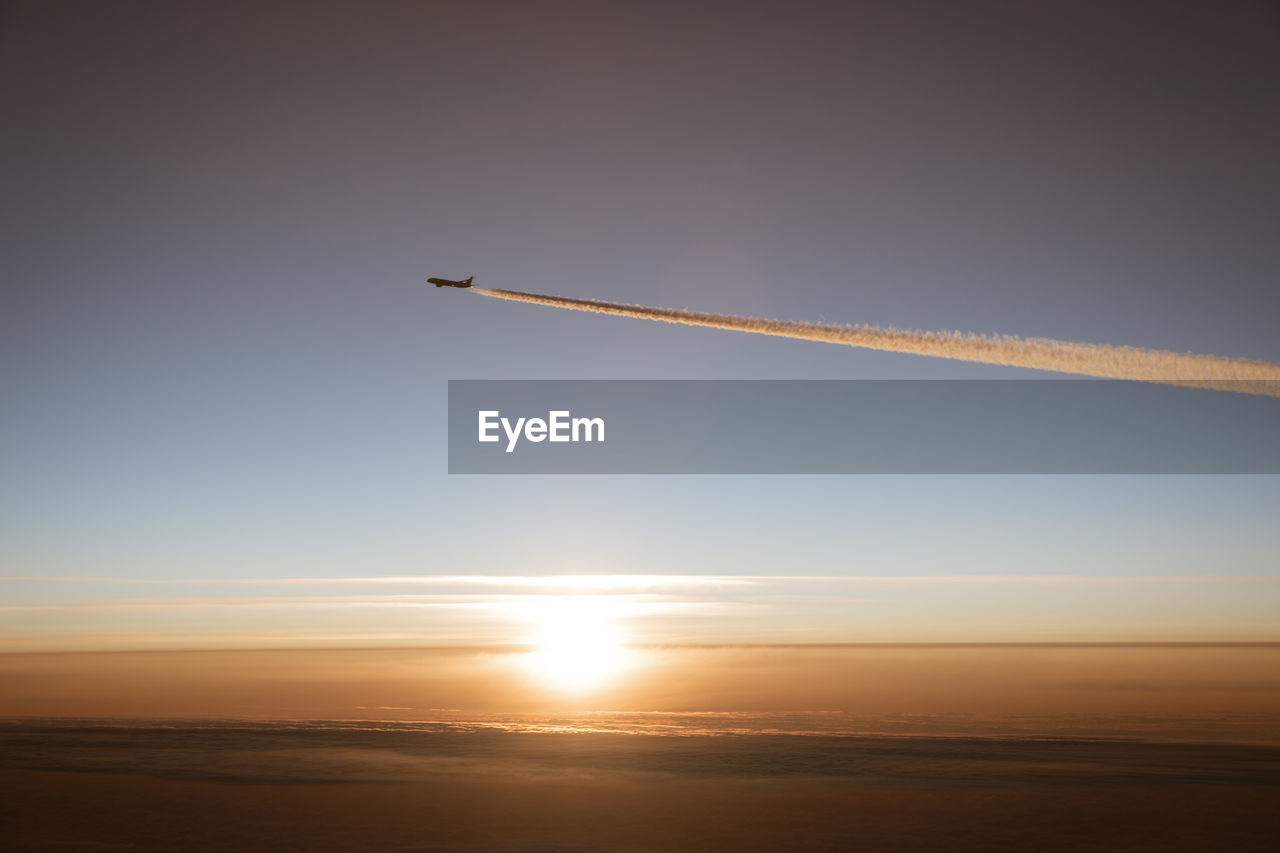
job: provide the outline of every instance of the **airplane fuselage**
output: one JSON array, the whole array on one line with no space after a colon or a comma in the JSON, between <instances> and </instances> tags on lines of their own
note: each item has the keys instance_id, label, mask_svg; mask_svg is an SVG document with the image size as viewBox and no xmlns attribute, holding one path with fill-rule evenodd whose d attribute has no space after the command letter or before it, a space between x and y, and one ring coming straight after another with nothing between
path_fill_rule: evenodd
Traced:
<instances>
[{"instance_id":1,"label":"airplane fuselage","mask_svg":"<svg viewBox=\"0 0 1280 853\"><path fill-rule=\"evenodd\" d=\"M459 281L433 277L428 279L428 283L434 284L438 287L443 287L447 286L461 288L468 288L472 286L473 277Z\"/></svg>"}]
</instances>

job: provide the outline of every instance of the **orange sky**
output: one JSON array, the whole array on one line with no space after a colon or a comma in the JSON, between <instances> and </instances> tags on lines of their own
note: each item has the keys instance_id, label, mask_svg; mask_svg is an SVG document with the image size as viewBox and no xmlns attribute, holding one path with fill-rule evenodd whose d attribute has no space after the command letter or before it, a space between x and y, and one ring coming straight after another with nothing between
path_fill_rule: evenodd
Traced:
<instances>
[{"instance_id":1,"label":"orange sky","mask_svg":"<svg viewBox=\"0 0 1280 853\"><path fill-rule=\"evenodd\" d=\"M758 712L833 711L870 716L960 714L984 717L1102 715L1220 715L1280 712L1280 645L1228 646L955 646L741 646L640 648L630 662L586 689L565 690L541 677L526 648L10 654L0 655L0 715L385 719L425 720L493 714L554 713L589 710Z\"/></svg>"}]
</instances>

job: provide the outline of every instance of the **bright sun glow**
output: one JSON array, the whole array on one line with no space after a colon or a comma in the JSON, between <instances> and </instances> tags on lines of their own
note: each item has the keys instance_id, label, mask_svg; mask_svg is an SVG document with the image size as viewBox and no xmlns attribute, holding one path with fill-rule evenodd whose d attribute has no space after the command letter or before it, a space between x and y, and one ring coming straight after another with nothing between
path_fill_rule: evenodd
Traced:
<instances>
[{"instance_id":1,"label":"bright sun glow","mask_svg":"<svg viewBox=\"0 0 1280 853\"><path fill-rule=\"evenodd\" d=\"M567 596L551 598L531 608L534 632L532 639L535 649L526 659L527 668L542 683L559 691L575 693L588 692L605 686L632 664L632 652L627 649L608 605L595 596Z\"/></svg>"}]
</instances>

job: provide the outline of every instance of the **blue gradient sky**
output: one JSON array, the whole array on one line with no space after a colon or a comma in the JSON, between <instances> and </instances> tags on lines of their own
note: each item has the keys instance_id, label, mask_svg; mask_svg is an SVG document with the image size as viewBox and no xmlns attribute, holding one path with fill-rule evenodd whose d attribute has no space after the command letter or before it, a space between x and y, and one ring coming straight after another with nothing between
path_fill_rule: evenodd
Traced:
<instances>
[{"instance_id":1,"label":"blue gradient sky","mask_svg":"<svg viewBox=\"0 0 1280 853\"><path fill-rule=\"evenodd\" d=\"M1027 372L552 311L423 287L426 275L474 276L485 286L785 318L1048 336L1280 361L1280 19L1271 4L895 4L782 5L388 3L198 4L11 3L0 28L4 250L0 343L0 574L171 578L550 573L1277 575L1280 487L1275 477L449 478L445 473L445 391L448 378L1001 378ZM23 600L66 601L65 583L25 590Z\"/></svg>"}]
</instances>

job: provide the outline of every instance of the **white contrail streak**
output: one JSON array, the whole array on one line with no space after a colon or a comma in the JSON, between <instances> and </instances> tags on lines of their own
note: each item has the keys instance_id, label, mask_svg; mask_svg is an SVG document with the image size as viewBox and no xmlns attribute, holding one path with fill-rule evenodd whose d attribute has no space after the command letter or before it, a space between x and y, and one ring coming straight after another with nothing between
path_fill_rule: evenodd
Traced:
<instances>
[{"instance_id":1,"label":"white contrail streak","mask_svg":"<svg viewBox=\"0 0 1280 853\"><path fill-rule=\"evenodd\" d=\"M867 326L842 326L744 317L580 299L487 288L472 288L472 292L489 297L588 312L746 332L968 361L1117 379L1137 380L1280 396L1280 363L1122 346L1006 336L991 336L957 332L926 332Z\"/></svg>"}]
</instances>

